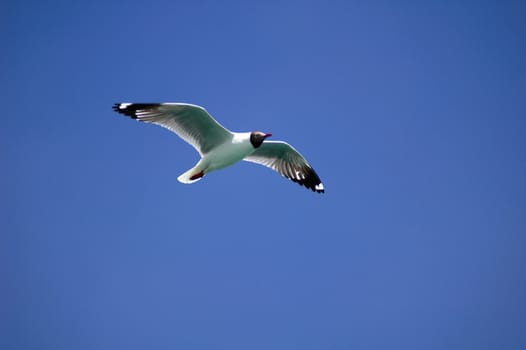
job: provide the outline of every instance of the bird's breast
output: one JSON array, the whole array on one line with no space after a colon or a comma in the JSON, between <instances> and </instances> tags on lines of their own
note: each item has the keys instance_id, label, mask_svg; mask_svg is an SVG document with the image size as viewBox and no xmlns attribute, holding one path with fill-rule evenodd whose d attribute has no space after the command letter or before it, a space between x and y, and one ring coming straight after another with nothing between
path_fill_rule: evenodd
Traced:
<instances>
[{"instance_id":1,"label":"bird's breast","mask_svg":"<svg viewBox=\"0 0 526 350\"><path fill-rule=\"evenodd\" d=\"M241 160L250 154L254 152L254 147L250 143L249 139L244 140L240 142L234 138L234 142L226 142L213 149L207 154L205 156L206 161L209 163L209 170L215 170L223 168L233 164Z\"/></svg>"}]
</instances>

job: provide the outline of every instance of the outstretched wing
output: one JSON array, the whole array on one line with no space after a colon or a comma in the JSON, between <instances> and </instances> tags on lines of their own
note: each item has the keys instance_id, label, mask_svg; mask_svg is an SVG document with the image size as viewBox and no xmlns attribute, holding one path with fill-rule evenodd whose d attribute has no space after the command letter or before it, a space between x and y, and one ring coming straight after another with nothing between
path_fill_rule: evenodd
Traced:
<instances>
[{"instance_id":1,"label":"outstretched wing","mask_svg":"<svg viewBox=\"0 0 526 350\"><path fill-rule=\"evenodd\" d=\"M319 193L324 193L324 187L319 177L314 170L302 155L289 144L282 141L266 141L250 155L244 158L244 160L260 164L269 167L273 169L282 175L299 184Z\"/></svg>"},{"instance_id":2,"label":"outstretched wing","mask_svg":"<svg viewBox=\"0 0 526 350\"><path fill-rule=\"evenodd\" d=\"M207 153L216 146L232 138L232 133L220 124L203 108L196 105L181 103L115 103L113 109L117 112L143 122L156 124L166 128L175 133L191 145L202 155Z\"/></svg>"}]
</instances>

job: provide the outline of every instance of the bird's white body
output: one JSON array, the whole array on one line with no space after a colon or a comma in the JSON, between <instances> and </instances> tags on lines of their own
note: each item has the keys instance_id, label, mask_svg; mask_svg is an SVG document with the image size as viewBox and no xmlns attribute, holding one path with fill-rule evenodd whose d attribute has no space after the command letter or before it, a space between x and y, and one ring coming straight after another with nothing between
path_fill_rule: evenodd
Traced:
<instances>
[{"instance_id":1,"label":"bird's white body","mask_svg":"<svg viewBox=\"0 0 526 350\"><path fill-rule=\"evenodd\" d=\"M207 173L227 167L236 163L242 160L249 155L253 153L255 149L250 142L250 132L240 133L236 133L234 132L231 140L225 142L211 150L209 153L203 154L203 156L197 164L192 168L178 177L178 181L185 183L192 183L199 180L201 178L191 179L192 176L201 172Z\"/></svg>"}]
</instances>

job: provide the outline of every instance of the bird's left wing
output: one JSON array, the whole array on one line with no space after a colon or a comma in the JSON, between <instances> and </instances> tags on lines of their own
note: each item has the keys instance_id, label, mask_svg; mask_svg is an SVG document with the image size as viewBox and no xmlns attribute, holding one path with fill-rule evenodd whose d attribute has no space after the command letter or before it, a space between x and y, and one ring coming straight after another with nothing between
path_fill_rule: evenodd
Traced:
<instances>
[{"instance_id":1,"label":"bird's left wing","mask_svg":"<svg viewBox=\"0 0 526 350\"><path fill-rule=\"evenodd\" d=\"M324 187L319 177L314 170L302 155L289 144L282 141L264 141L261 146L256 149L252 154L244 158L245 161L254 162L271 168L282 175L299 184L319 193L324 193Z\"/></svg>"},{"instance_id":2,"label":"bird's left wing","mask_svg":"<svg viewBox=\"0 0 526 350\"><path fill-rule=\"evenodd\" d=\"M159 125L168 129L175 133L195 148L202 155L207 153L216 146L232 138L233 134L219 123L202 107L196 105L181 103L116 103L112 108L117 112L138 120Z\"/></svg>"}]
</instances>

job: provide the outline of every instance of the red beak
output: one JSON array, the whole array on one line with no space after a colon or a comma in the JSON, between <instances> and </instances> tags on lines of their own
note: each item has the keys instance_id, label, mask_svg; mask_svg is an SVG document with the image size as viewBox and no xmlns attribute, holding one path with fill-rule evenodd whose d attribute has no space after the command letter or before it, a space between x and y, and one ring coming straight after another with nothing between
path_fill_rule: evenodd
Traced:
<instances>
[{"instance_id":1,"label":"red beak","mask_svg":"<svg viewBox=\"0 0 526 350\"><path fill-rule=\"evenodd\" d=\"M273 135L270 133L266 133L265 136L265 138L271 137Z\"/></svg>"}]
</instances>

